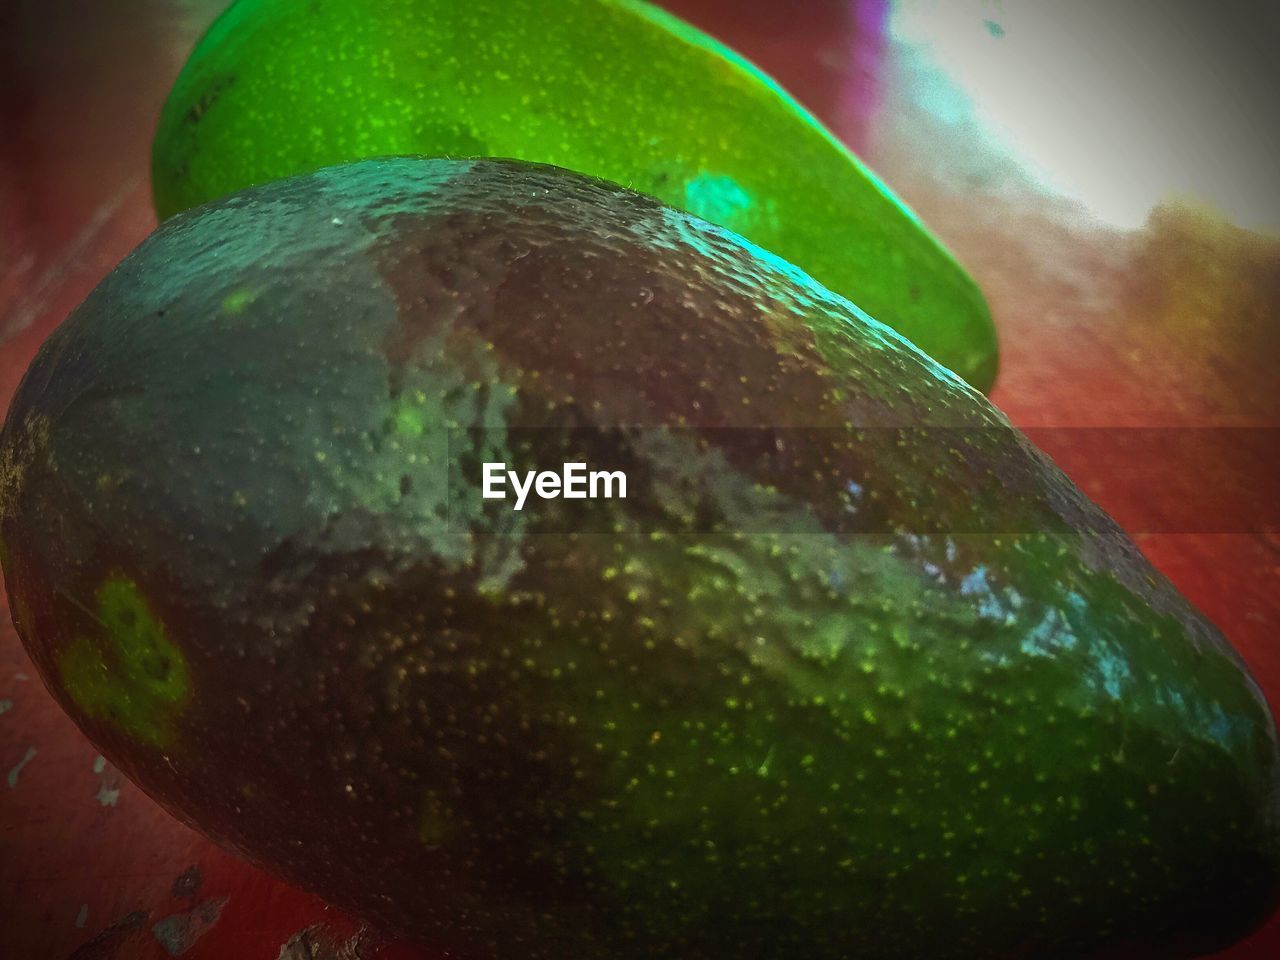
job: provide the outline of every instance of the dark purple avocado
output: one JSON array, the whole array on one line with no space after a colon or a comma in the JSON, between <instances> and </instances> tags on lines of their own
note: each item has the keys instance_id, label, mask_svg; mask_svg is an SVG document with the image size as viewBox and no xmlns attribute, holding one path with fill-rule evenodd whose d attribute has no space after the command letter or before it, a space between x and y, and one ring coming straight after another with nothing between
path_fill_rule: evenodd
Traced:
<instances>
[{"instance_id":1,"label":"dark purple avocado","mask_svg":"<svg viewBox=\"0 0 1280 960\"><path fill-rule=\"evenodd\" d=\"M1274 908L1279 874L1277 732L1261 693L1227 643L1144 559L1124 535L977 393L900 338L784 262L721 229L610 184L523 162L396 158L360 162L258 187L172 218L125 260L48 340L25 376L0 437L0 555L17 627L46 684L102 752L170 810L223 844L366 918L467 960L1023 960L1193 957L1242 937ZM478 496L482 463L553 469L575 459L627 473L627 498L512 503Z\"/></svg>"}]
</instances>

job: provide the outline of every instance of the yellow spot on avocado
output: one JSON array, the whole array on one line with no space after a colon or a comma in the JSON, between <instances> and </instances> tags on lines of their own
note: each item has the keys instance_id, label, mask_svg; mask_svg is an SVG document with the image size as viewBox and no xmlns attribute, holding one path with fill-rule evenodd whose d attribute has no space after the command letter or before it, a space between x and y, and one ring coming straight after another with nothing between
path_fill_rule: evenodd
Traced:
<instances>
[{"instance_id":1,"label":"yellow spot on avocado","mask_svg":"<svg viewBox=\"0 0 1280 960\"><path fill-rule=\"evenodd\" d=\"M177 646L169 639L133 580L118 575L105 581L95 594L98 621L103 631L98 638L79 637L58 657L58 668L64 689L88 716L111 721L125 733L156 746L165 746L173 740L173 720L190 699L190 681L186 662Z\"/></svg>"}]
</instances>

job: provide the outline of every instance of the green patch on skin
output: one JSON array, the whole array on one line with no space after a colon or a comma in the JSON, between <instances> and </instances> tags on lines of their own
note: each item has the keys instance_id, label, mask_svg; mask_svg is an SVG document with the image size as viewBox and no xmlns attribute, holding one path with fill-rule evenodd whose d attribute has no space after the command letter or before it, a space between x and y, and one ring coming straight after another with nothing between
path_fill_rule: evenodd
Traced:
<instances>
[{"instance_id":1,"label":"green patch on skin","mask_svg":"<svg viewBox=\"0 0 1280 960\"><path fill-rule=\"evenodd\" d=\"M257 295L255 291L245 288L241 288L227 295L221 302L221 307L224 313L234 316L241 313L256 299Z\"/></svg>"},{"instance_id":2,"label":"green patch on skin","mask_svg":"<svg viewBox=\"0 0 1280 960\"><path fill-rule=\"evenodd\" d=\"M397 433L407 436L419 436L424 432L426 424L424 412L419 408L406 405L398 406L393 415L393 421Z\"/></svg>"},{"instance_id":3,"label":"green patch on skin","mask_svg":"<svg viewBox=\"0 0 1280 960\"><path fill-rule=\"evenodd\" d=\"M119 575L106 580L96 593L97 618L103 629L99 638L78 637L58 658L58 668L64 689L89 717L108 720L132 737L163 748L172 742L174 735L173 721L190 699L190 680L186 662L177 646L168 638L162 624L155 618L135 582Z\"/></svg>"}]
</instances>

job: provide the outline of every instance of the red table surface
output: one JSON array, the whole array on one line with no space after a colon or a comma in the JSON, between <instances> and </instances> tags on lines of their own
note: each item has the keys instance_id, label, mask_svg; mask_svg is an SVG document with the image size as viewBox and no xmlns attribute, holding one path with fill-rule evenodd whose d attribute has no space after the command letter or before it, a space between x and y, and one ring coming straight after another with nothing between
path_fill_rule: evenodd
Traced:
<instances>
[{"instance_id":1,"label":"red table surface","mask_svg":"<svg viewBox=\"0 0 1280 960\"><path fill-rule=\"evenodd\" d=\"M1085 491L1129 528L1146 554L1238 647L1273 703L1280 706L1280 537L1275 524L1277 451L1255 437L1245 454L1231 449L1222 432L1147 434L1046 430L1059 427L1280 428L1280 242L1191 209L1163 205L1140 230L1110 229L990 156L979 132L940 113L920 85L918 55L886 34L882 0L788 4L734 0L672 0L670 7L744 52L787 86L871 164L957 254L989 297L1001 335L1004 362L993 400L1048 450ZM166 813L106 763L48 696L4 612L0 611L0 867L0 958L164 958L270 960L435 958L431 951L393 940L212 845ZM221 4L210 0L8 0L0 14L0 410L4 410L38 344L110 268L154 227L147 182L149 140L159 105L188 48ZM1280 922L1275 919L1221 959L1280 957Z\"/></svg>"}]
</instances>

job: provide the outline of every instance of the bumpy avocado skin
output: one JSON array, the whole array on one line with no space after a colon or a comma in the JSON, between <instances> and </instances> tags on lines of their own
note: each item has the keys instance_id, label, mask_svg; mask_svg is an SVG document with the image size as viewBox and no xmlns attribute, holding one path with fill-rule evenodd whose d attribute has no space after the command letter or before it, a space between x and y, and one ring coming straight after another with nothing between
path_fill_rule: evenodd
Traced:
<instances>
[{"instance_id":1,"label":"bumpy avocado skin","mask_svg":"<svg viewBox=\"0 0 1280 960\"><path fill-rule=\"evenodd\" d=\"M800 267L896 330L981 390L989 390L997 370L997 341L988 307L974 282L909 210L803 108L754 67L694 28L646 3L618 0L240 0L224 13L194 50L164 106L154 145L153 186L160 218L245 187L341 162L392 154L512 157L557 165L614 181L733 230Z\"/></svg>"},{"instance_id":2,"label":"bumpy avocado skin","mask_svg":"<svg viewBox=\"0 0 1280 960\"><path fill-rule=\"evenodd\" d=\"M1196 956L1242 936L1274 907L1278 877L1276 729L1261 694L1225 641L1142 558L1130 542L977 393L843 299L735 235L602 181L520 162L385 159L332 168L247 191L171 219L124 261L46 342L21 385L0 438L0 551L18 630L47 684L102 752L169 808L220 842L361 915L468 960L837 960ZM541 501L523 511L465 495L479 461L518 460L514 437L532 437L534 460L558 467L570 435L620 425L633 488L625 500ZM954 533L922 531L921 516L944 516Z\"/></svg>"}]
</instances>

